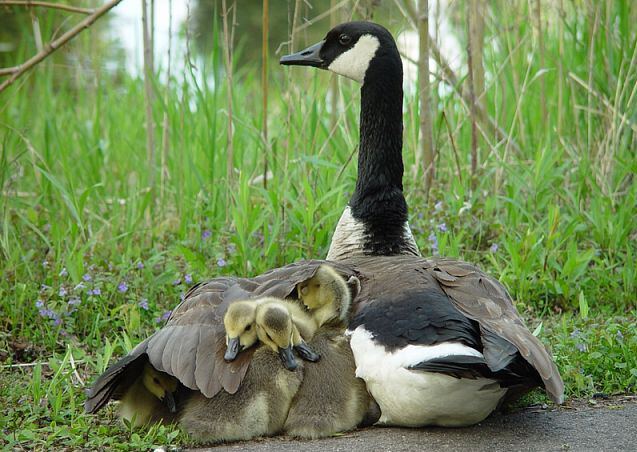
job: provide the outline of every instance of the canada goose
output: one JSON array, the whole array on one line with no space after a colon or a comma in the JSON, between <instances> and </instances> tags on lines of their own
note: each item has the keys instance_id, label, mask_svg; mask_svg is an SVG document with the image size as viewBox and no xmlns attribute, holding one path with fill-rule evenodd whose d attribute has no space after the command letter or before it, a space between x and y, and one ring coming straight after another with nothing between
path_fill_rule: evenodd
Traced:
<instances>
[{"instance_id":1,"label":"canada goose","mask_svg":"<svg viewBox=\"0 0 637 452\"><path fill-rule=\"evenodd\" d=\"M469 263L441 258L420 258L407 224L407 208L402 191L402 66L391 34L376 24L357 22L340 25L328 33L326 40L304 51L282 58L282 63L322 67L362 81L361 136L357 187L336 229L328 256L336 261L301 261L252 278L220 277L193 287L184 298L163 327L106 370L87 392L86 411L94 413L131 384L141 374L140 364L148 360L156 369L172 375L187 388L202 393L197 396L209 399L219 393L234 394L239 390L256 353L254 347L244 351L231 363L223 359L226 347L223 315L232 301L268 296L293 298L299 284L312 278L323 264L327 263L347 280L355 276L360 282L360 291L353 302L352 317L348 329L358 377L363 378L382 411L381 423L410 426L429 425L465 425L481 421L504 399L541 384L556 403L563 402L563 383L549 353L525 326L504 286Z\"/></svg>"},{"instance_id":2,"label":"canada goose","mask_svg":"<svg viewBox=\"0 0 637 452\"><path fill-rule=\"evenodd\" d=\"M370 424L374 423L380 415L368 393L362 380L355 377L355 368L354 359L347 339L343 334L347 324L352 298L347 284L343 278L328 265L321 265L312 278L298 285L299 298L307 306L319 329L316 335L309 342L312 348L320 353L322 357L321 361L315 364L306 366L303 381L293 401L284 429L288 435L306 438L319 438L354 429L363 423ZM366 420L366 415L372 418Z\"/></svg>"},{"instance_id":3,"label":"canada goose","mask_svg":"<svg viewBox=\"0 0 637 452\"><path fill-rule=\"evenodd\" d=\"M383 411L380 423L410 426L431 425L451 426L470 425L485 418L504 400L541 383L557 404L563 402L563 385L557 369L545 349L530 333L518 315L508 294L498 281L469 264L441 258L421 259L407 222L407 207L402 188L402 64L393 37L384 27L368 22L349 22L329 30L324 40L302 51L281 58L281 64L311 66L329 70L362 83L358 177L354 193L335 230L327 258L350 263L356 260L374 278L363 291L348 330L357 367L356 375L366 380L368 389Z\"/></svg>"}]
</instances>

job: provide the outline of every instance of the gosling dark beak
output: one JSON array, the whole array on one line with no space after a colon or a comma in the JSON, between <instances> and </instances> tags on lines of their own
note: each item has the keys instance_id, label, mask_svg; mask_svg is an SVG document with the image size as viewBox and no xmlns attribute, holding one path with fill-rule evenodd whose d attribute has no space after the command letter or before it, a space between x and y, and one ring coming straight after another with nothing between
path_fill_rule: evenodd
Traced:
<instances>
[{"instance_id":1,"label":"gosling dark beak","mask_svg":"<svg viewBox=\"0 0 637 452\"><path fill-rule=\"evenodd\" d=\"M173 393L169 391L165 391L164 402L167 407L168 408L170 413L175 413L176 411L176 404L175 399Z\"/></svg>"},{"instance_id":2,"label":"gosling dark beak","mask_svg":"<svg viewBox=\"0 0 637 452\"><path fill-rule=\"evenodd\" d=\"M295 358L292 349L292 345L284 349L279 347L279 355L284 365L287 370L294 371L298 366L297 362Z\"/></svg>"},{"instance_id":3,"label":"gosling dark beak","mask_svg":"<svg viewBox=\"0 0 637 452\"><path fill-rule=\"evenodd\" d=\"M320 51L325 41L323 40L299 52L284 56L280 60L280 64L285 65L314 66L312 67L324 68L324 61L320 56Z\"/></svg>"},{"instance_id":4,"label":"gosling dark beak","mask_svg":"<svg viewBox=\"0 0 637 452\"><path fill-rule=\"evenodd\" d=\"M227 348L226 352L224 356L225 361L231 362L235 360L240 350L240 346L239 337L234 338L228 338Z\"/></svg>"},{"instance_id":5,"label":"gosling dark beak","mask_svg":"<svg viewBox=\"0 0 637 452\"><path fill-rule=\"evenodd\" d=\"M320 355L312 350L305 342L301 342L298 346L294 346L294 350L298 353L301 358L307 361L316 362L320 360Z\"/></svg>"}]
</instances>

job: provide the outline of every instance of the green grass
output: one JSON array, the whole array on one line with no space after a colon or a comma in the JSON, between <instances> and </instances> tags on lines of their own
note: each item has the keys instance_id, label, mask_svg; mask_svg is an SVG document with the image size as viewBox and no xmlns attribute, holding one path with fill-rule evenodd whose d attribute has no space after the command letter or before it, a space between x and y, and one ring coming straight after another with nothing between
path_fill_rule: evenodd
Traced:
<instances>
[{"instance_id":1,"label":"green grass","mask_svg":"<svg viewBox=\"0 0 637 452\"><path fill-rule=\"evenodd\" d=\"M146 154L143 82L124 73L105 70L73 77L65 68L43 65L2 95L0 107L0 328L0 423L3 446L136 449L162 444L185 444L188 440L169 427L132 430L116 422L112 406L96 417L82 414L83 389L113 360L156 329L162 316L177 304L190 283L225 274L253 275L299 259L325 256L333 228L355 184L355 159L342 169L358 143L358 86L339 80L340 108L332 128L328 74L306 69L271 66L268 142L262 140L259 65L237 67L233 89L235 171L231 181L226 180L228 106L219 48L197 66L206 78L216 76L220 83L198 84L174 80L154 85L158 95L153 109L160 152L166 117L167 143L163 167L149 168ZM531 24L517 18L528 15L526 2L516 3L519 15L498 7L491 11L506 33L490 24L484 54L488 90L484 101L490 114L521 145L518 153L488 135L489 146L482 140L480 171L473 189L469 178L470 118L459 98L434 84L434 138L438 146L436 185L426 201L420 177L411 177L418 134L418 102L412 93L405 99L405 184L412 228L424 255L437 254L469 260L499 278L510 290L523 317L553 351L571 397L587 397L595 393L635 392L637 377L636 280L637 136L636 132L637 38L630 26L636 14L629 1L618 1L601 13L598 31L592 36L591 17L569 10L563 21L553 17L545 39L547 72L539 66ZM250 181L262 173L265 158L274 176L266 188ZM546 117L542 114L540 77L545 77ZM90 37L81 36L77 48L90 49ZM460 156L460 178L448 129ZM154 194L149 188L152 170L156 181ZM568 73L590 85L588 91Z\"/></svg>"}]
</instances>

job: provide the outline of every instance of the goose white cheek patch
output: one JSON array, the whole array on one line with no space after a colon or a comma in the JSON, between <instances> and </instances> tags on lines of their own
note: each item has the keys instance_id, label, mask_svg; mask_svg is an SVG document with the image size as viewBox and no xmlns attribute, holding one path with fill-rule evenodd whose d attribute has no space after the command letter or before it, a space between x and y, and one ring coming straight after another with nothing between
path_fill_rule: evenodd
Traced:
<instances>
[{"instance_id":1,"label":"goose white cheek patch","mask_svg":"<svg viewBox=\"0 0 637 452\"><path fill-rule=\"evenodd\" d=\"M354 47L340 55L329 65L327 69L333 72L357 81L363 83L364 77L370 62L380 45L380 43L376 37L371 35L362 35L354 46Z\"/></svg>"}]
</instances>

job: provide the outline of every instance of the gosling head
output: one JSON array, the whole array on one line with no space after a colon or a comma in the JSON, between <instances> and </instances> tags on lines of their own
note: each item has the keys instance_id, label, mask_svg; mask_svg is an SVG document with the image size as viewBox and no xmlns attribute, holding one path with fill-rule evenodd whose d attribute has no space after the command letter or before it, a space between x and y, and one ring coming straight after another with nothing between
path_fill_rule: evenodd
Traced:
<instances>
[{"instance_id":1,"label":"gosling head","mask_svg":"<svg viewBox=\"0 0 637 452\"><path fill-rule=\"evenodd\" d=\"M369 22L349 22L337 26L330 30L322 41L294 54L283 56L280 60L280 64L289 65L311 66L326 69L362 83L366 81L366 75L374 68L384 67L386 71L388 65L396 65L395 69L400 71L400 80L402 84L402 65L395 42L390 32L380 25Z\"/></svg>"},{"instance_id":2,"label":"gosling head","mask_svg":"<svg viewBox=\"0 0 637 452\"><path fill-rule=\"evenodd\" d=\"M294 370L299 366L293 354L293 326L292 319L289 312L285 306L275 303L268 303L259 307L257 311L256 326L258 338L262 343L278 353L285 367L289 370Z\"/></svg>"},{"instance_id":3,"label":"gosling head","mask_svg":"<svg viewBox=\"0 0 637 452\"><path fill-rule=\"evenodd\" d=\"M323 321L327 321L332 318L338 318L344 321L348 314L351 302L351 296L348 284L333 268L328 265L321 265L317 270L314 276L308 280L301 283L297 286L298 295L301 301L310 311L316 311L320 309L322 312ZM354 278L357 283L358 278Z\"/></svg>"},{"instance_id":4,"label":"gosling head","mask_svg":"<svg viewBox=\"0 0 637 452\"><path fill-rule=\"evenodd\" d=\"M224 357L225 361L233 361L241 351L250 347L257 342L257 334L255 326L257 303L254 301L237 301L230 305L224 317L224 323L226 334L226 342L227 348Z\"/></svg>"},{"instance_id":5,"label":"gosling head","mask_svg":"<svg viewBox=\"0 0 637 452\"><path fill-rule=\"evenodd\" d=\"M146 389L163 403L164 403L171 413L176 413L176 404L174 394L177 389L178 381L173 377L165 373L157 371L150 363L146 363L143 373L142 380L143 384Z\"/></svg>"}]
</instances>

